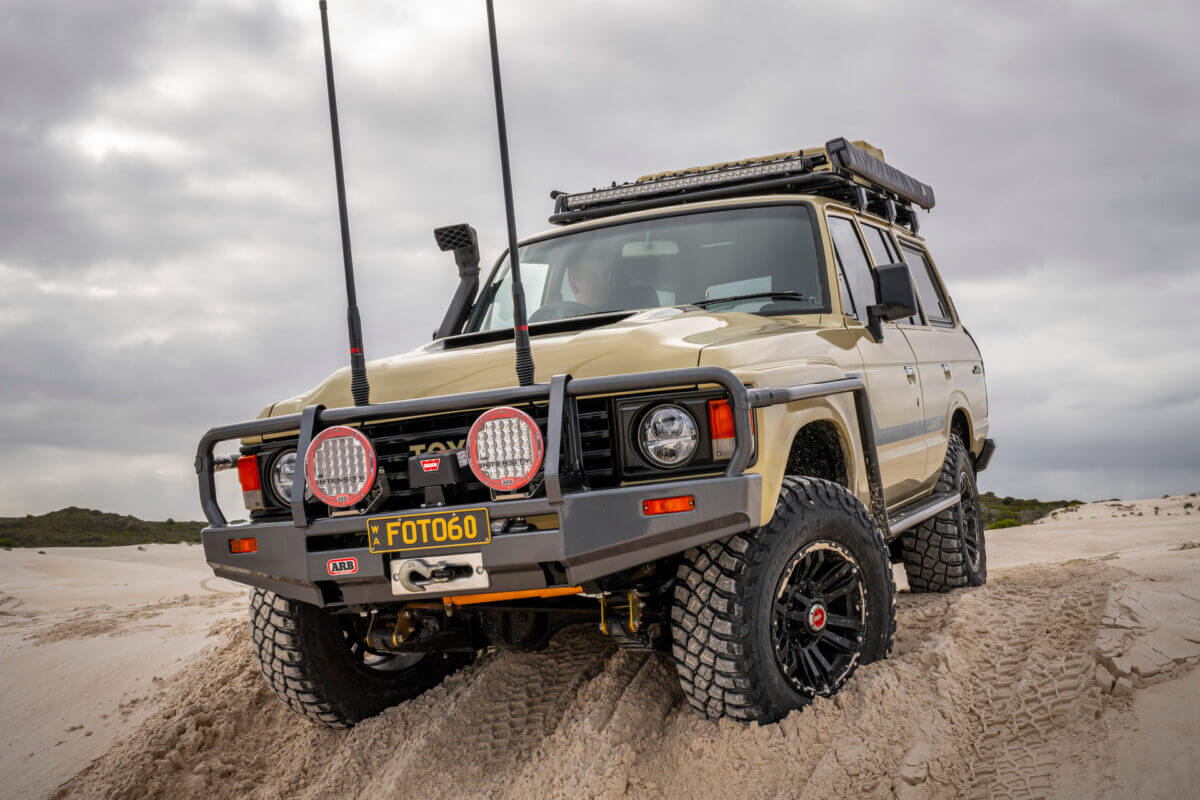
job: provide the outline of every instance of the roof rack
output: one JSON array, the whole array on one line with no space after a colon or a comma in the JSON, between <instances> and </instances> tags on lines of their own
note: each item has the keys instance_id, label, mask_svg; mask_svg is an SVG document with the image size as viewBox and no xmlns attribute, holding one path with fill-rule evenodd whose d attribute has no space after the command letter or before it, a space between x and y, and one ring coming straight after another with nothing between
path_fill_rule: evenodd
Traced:
<instances>
[{"instance_id":1,"label":"roof rack","mask_svg":"<svg viewBox=\"0 0 1200 800\"><path fill-rule=\"evenodd\" d=\"M644 176L631 182L580 193L551 192L556 208L548 220L554 224L565 224L639 210L767 192L816 194L836 199L910 227L915 234L919 226L913 205L930 210L934 204L934 189L886 163L880 150L865 142L840 138L828 141L825 146L743 160Z\"/></svg>"}]
</instances>

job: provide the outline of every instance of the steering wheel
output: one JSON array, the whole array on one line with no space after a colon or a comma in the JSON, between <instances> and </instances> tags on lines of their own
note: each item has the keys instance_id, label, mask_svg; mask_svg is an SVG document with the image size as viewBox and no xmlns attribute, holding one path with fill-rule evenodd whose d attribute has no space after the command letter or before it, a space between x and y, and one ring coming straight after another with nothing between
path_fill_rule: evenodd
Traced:
<instances>
[{"instance_id":1,"label":"steering wheel","mask_svg":"<svg viewBox=\"0 0 1200 800\"><path fill-rule=\"evenodd\" d=\"M596 312L594 308L582 303L570 301L556 301L545 304L530 314L528 319L530 323L560 320Z\"/></svg>"}]
</instances>

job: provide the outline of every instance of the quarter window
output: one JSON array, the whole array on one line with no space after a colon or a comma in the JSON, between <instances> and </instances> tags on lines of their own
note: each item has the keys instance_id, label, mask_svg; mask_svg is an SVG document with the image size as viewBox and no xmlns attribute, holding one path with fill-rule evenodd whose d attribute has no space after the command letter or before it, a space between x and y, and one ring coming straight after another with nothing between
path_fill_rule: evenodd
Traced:
<instances>
[{"instance_id":1,"label":"quarter window","mask_svg":"<svg viewBox=\"0 0 1200 800\"><path fill-rule=\"evenodd\" d=\"M924 251L906 242L901 244L905 261L909 265L915 285L927 318L934 324L953 325L953 318L949 304L939 287L933 274L928 257Z\"/></svg>"},{"instance_id":2,"label":"quarter window","mask_svg":"<svg viewBox=\"0 0 1200 800\"><path fill-rule=\"evenodd\" d=\"M867 317L867 307L877 302L875 293L874 280L868 260L861 241L851 220L840 217L828 217L828 224L837 259L844 276L844 283L848 285L851 296L850 300L844 304L850 315L864 322Z\"/></svg>"},{"instance_id":3,"label":"quarter window","mask_svg":"<svg viewBox=\"0 0 1200 800\"><path fill-rule=\"evenodd\" d=\"M898 259L888 236L882 229L871 225L863 224L861 228L876 266L888 264L897 263Z\"/></svg>"}]
</instances>

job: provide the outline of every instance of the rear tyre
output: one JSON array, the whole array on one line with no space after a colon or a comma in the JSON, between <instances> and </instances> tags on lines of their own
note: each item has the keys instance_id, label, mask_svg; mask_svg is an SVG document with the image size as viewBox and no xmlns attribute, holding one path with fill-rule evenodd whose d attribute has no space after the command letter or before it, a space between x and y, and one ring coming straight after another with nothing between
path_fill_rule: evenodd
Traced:
<instances>
[{"instance_id":1,"label":"rear tyre","mask_svg":"<svg viewBox=\"0 0 1200 800\"><path fill-rule=\"evenodd\" d=\"M895 589L883 536L864 506L845 488L823 479L786 477L772 521L756 530L738 534L686 552L677 573L672 614L673 655L684 692L696 712L713 720L724 716L747 721L772 722L815 697L834 694L861 664L884 658L890 650L895 624Z\"/></svg>"},{"instance_id":2,"label":"rear tyre","mask_svg":"<svg viewBox=\"0 0 1200 800\"><path fill-rule=\"evenodd\" d=\"M956 434L951 434L944 463L935 490L936 494L954 494L960 498L957 504L902 534L900 538L900 549L910 588L914 592L945 592L955 588L984 585L987 577L986 550L981 507L973 465L966 447Z\"/></svg>"},{"instance_id":3,"label":"rear tyre","mask_svg":"<svg viewBox=\"0 0 1200 800\"><path fill-rule=\"evenodd\" d=\"M354 618L335 615L317 607L254 588L250 601L250 634L263 676L279 698L296 712L318 724L336 728L346 728L393 705L420 695L469 660L466 656L435 653L404 655L374 653L366 648L349 624Z\"/></svg>"}]
</instances>

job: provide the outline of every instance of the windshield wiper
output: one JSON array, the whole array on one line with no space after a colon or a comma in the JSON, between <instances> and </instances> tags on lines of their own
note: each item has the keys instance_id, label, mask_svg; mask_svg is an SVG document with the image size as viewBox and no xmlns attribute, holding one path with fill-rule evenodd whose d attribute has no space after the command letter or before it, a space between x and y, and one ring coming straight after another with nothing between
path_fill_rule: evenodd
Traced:
<instances>
[{"instance_id":1,"label":"windshield wiper","mask_svg":"<svg viewBox=\"0 0 1200 800\"><path fill-rule=\"evenodd\" d=\"M688 303L701 308L706 308L710 305L728 302L759 299L779 299L812 302L816 298L792 291L768 291L718 298L712 298Z\"/></svg>"}]
</instances>

